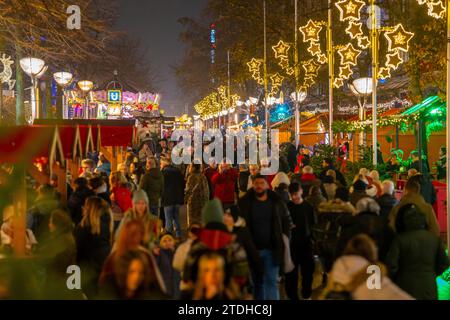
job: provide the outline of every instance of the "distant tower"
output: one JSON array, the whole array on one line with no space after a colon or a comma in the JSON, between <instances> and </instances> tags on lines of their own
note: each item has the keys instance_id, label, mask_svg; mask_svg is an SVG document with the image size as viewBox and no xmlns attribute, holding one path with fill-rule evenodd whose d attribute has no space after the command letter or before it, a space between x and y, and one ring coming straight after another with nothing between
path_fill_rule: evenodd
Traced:
<instances>
[{"instance_id":1,"label":"distant tower","mask_svg":"<svg viewBox=\"0 0 450 320\"><path fill-rule=\"evenodd\" d=\"M210 46L211 70L211 81L214 86L215 83L214 72L216 60L217 39L216 36L216 25L217 24L213 23L210 26Z\"/></svg>"}]
</instances>

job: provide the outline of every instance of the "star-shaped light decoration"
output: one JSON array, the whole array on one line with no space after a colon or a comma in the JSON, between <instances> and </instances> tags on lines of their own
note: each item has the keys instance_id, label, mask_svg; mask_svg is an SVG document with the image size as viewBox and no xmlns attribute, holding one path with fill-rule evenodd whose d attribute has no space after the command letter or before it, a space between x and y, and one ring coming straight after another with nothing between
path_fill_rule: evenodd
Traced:
<instances>
[{"instance_id":1,"label":"star-shaped light decoration","mask_svg":"<svg viewBox=\"0 0 450 320\"><path fill-rule=\"evenodd\" d=\"M325 54L321 54L317 57L317 61L321 64L326 64L328 60L326 55Z\"/></svg>"},{"instance_id":2,"label":"star-shaped light decoration","mask_svg":"<svg viewBox=\"0 0 450 320\"><path fill-rule=\"evenodd\" d=\"M384 67L380 69L378 74L378 78L383 80L391 77L390 68L389 68Z\"/></svg>"},{"instance_id":3,"label":"star-shaped light decoration","mask_svg":"<svg viewBox=\"0 0 450 320\"><path fill-rule=\"evenodd\" d=\"M392 52L396 50L397 49L406 52L408 52L409 48L409 44L410 40L414 37L414 33L409 32L405 31L405 30L402 24L398 24L398 25L394 27L392 31L389 31L384 34L388 42L388 51Z\"/></svg>"},{"instance_id":4,"label":"star-shaped light decoration","mask_svg":"<svg viewBox=\"0 0 450 320\"><path fill-rule=\"evenodd\" d=\"M273 87L279 87L281 86L284 79L285 78L278 73L276 73L270 76L271 82Z\"/></svg>"},{"instance_id":5,"label":"star-shaped light decoration","mask_svg":"<svg viewBox=\"0 0 450 320\"><path fill-rule=\"evenodd\" d=\"M358 46L362 49L368 49L366 48L370 47L371 43L368 37L366 36L362 36L364 37L358 37Z\"/></svg>"},{"instance_id":6,"label":"star-shaped light decoration","mask_svg":"<svg viewBox=\"0 0 450 320\"><path fill-rule=\"evenodd\" d=\"M353 70L351 68L349 64L348 64L343 67L338 68L340 69L339 78L345 79L349 79L352 74L353 74Z\"/></svg>"},{"instance_id":7,"label":"star-shaped light decoration","mask_svg":"<svg viewBox=\"0 0 450 320\"><path fill-rule=\"evenodd\" d=\"M365 4L366 3L360 0L342 0L336 3L335 4L338 9L339 9L340 13L340 21L355 20L360 20L360 16L361 12L362 9Z\"/></svg>"},{"instance_id":8,"label":"star-shaped light decoration","mask_svg":"<svg viewBox=\"0 0 450 320\"><path fill-rule=\"evenodd\" d=\"M361 50L355 49L351 43L344 47L338 50L338 52L341 57L341 64L343 65L348 64L353 65L353 66L357 64L357 60L360 54L361 54Z\"/></svg>"},{"instance_id":9,"label":"star-shaped light decoration","mask_svg":"<svg viewBox=\"0 0 450 320\"><path fill-rule=\"evenodd\" d=\"M399 67L402 62L403 64L403 59L401 58L400 53L401 52L397 51L391 54L387 54L387 60L386 65L391 68L395 70Z\"/></svg>"},{"instance_id":10,"label":"star-shaped light decoration","mask_svg":"<svg viewBox=\"0 0 450 320\"><path fill-rule=\"evenodd\" d=\"M280 40L277 45L272 47L275 53L275 57L276 59L281 58L287 58L288 56L288 52L291 47L290 45L281 40Z\"/></svg>"},{"instance_id":11,"label":"star-shaped light decoration","mask_svg":"<svg viewBox=\"0 0 450 320\"><path fill-rule=\"evenodd\" d=\"M303 65L303 67L307 76L316 76L320 67L320 65L317 65L312 58Z\"/></svg>"},{"instance_id":12,"label":"star-shaped light decoration","mask_svg":"<svg viewBox=\"0 0 450 320\"><path fill-rule=\"evenodd\" d=\"M288 69L290 67L289 60L286 58L281 58L278 64L279 64L279 66L283 69Z\"/></svg>"},{"instance_id":13,"label":"star-shaped light decoration","mask_svg":"<svg viewBox=\"0 0 450 320\"><path fill-rule=\"evenodd\" d=\"M314 78L312 77L305 77L304 80L304 86L309 87L311 87L315 82Z\"/></svg>"},{"instance_id":14,"label":"star-shaped light decoration","mask_svg":"<svg viewBox=\"0 0 450 320\"><path fill-rule=\"evenodd\" d=\"M291 75L293 75L295 73L295 69L291 67L290 67L286 69L286 74Z\"/></svg>"},{"instance_id":15,"label":"star-shaped light decoration","mask_svg":"<svg viewBox=\"0 0 450 320\"><path fill-rule=\"evenodd\" d=\"M314 56L317 55L319 55L321 52L321 48L319 43L317 42L311 42L310 45L307 50L308 50L309 53Z\"/></svg>"},{"instance_id":16,"label":"star-shaped light decoration","mask_svg":"<svg viewBox=\"0 0 450 320\"><path fill-rule=\"evenodd\" d=\"M336 78L334 81L334 86L335 88L339 88L343 86L344 84L344 80L340 78Z\"/></svg>"},{"instance_id":17,"label":"star-shaped light decoration","mask_svg":"<svg viewBox=\"0 0 450 320\"><path fill-rule=\"evenodd\" d=\"M442 2L443 1L437 1L435 2L427 2L428 10L428 15L429 15L434 18L439 19L440 19L444 18L446 13L446 9Z\"/></svg>"},{"instance_id":18,"label":"star-shaped light decoration","mask_svg":"<svg viewBox=\"0 0 450 320\"><path fill-rule=\"evenodd\" d=\"M354 39L358 37L363 35L362 27L362 23L358 23L350 20L349 25L346 29L346 33L349 34L352 39Z\"/></svg>"},{"instance_id":19,"label":"star-shaped light decoration","mask_svg":"<svg viewBox=\"0 0 450 320\"><path fill-rule=\"evenodd\" d=\"M250 72L260 71L259 70L262 63L262 61L260 59L252 58L253 59L249 62L247 64L249 68Z\"/></svg>"},{"instance_id":20,"label":"star-shaped light decoration","mask_svg":"<svg viewBox=\"0 0 450 320\"><path fill-rule=\"evenodd\" d=\"M319 41L319 34L322 29L322 26L312 20L309 20L306 26L300 27L300 31L302 32L303 36L303 40L304 42L313 41Z\"/></svg>"}]
</instances>

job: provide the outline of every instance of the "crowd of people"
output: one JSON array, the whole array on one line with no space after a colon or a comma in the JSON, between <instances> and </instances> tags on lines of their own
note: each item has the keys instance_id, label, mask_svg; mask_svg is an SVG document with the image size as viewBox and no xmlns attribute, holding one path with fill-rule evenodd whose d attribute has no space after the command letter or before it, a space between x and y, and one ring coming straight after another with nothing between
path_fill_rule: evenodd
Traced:
<instances>
[{"instance_id":1,"label":"crowd of people","mask_svg":"<svg viewBox=\"0 0 450 320\"><path fill-rule=\"evenodd\" d=\"M416 168L411 169L400 200L396 199L394 182L390 180L381 181L379 173L362 168L352 181L347 181L333 159L324 159L322 171L316 173L292 143L287 167L272 175L261 175L261 169L269 163L232 165L211 160L206 164L174 165L170 158L172 146L162 139L156 147L144 143L136 152L129 151L125 161L114 169L103 154L82 161L79 175L71 183L66 206L52 184L38 186L36 197L27 213L27 251L40 259L45 276L41 280L46 298L227 300L246 299L268 300L289 299L437 299L436 279L449 265L432 202L436 200L430 181ZM2 250L7 253L13 244L14 228L10 221L13 211L12 203L4 209L1 236ZM67 288L67 267L77 264L81 269L81 289L71 290ZM374 266L381 270L381 287L377 291L367 287L368 268ZM8 297L8 290L0 290L4 296ZM319 286L313 283L319 274Z\"/></svg>"}]
</instances>

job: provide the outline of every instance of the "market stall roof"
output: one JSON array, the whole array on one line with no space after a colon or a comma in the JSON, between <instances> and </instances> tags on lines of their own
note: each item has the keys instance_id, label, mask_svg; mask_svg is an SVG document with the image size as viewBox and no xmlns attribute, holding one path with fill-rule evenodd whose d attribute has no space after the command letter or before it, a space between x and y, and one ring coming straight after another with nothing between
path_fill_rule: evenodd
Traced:
<instances>
[{"instance_id":1,"label":"market stall roof","mask_svg":"<svg viewBox=\"0 0 450 320\"><path fill-rule=\"evenodd\" d=\"M444 100L437 96L431 96L429 97L418 104L413 106L402 113L403 116L412 115L418 113L426 113L433 114L438 112L443 111L446 109L446 103Z\"/></svg>"},{"instance_id":2,"label":"market stall roof","mask_svg":"<svg viewBox=\"0 0 450 320\"><path fill-rule=\"evenodd\" d=\"M49 158L50 163L56 160L64 161L64 154L60 137L59 132L55 127L39 126L18 126L16 127L10 127L0 128L0 162L21 164L28 165L32 163L38 158Z\"/></svg>"}]
</instances>

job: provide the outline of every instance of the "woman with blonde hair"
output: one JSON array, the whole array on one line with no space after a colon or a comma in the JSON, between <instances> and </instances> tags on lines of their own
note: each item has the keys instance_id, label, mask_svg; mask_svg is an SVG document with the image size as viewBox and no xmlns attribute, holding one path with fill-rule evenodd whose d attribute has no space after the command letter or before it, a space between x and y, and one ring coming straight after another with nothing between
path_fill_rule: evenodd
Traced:
<instances>
[{"instance_id":1,"label":"woman with blonde hair","mask_svg":"<svg viewBox=\"0 0 450 320\"><path fill-rule=\"evenodd\" d=\"M113 228L113 219L111 210L107 202L100 198L96 197L91 197L86 200L83 210L83 217L80 223L75 230L75 236L77 248L77 263L80 267L83 275L82 280L82 287L88 298L94 297L97 293L97 281L104 262L111 251Z\"/></svg>"}]
</instances>

